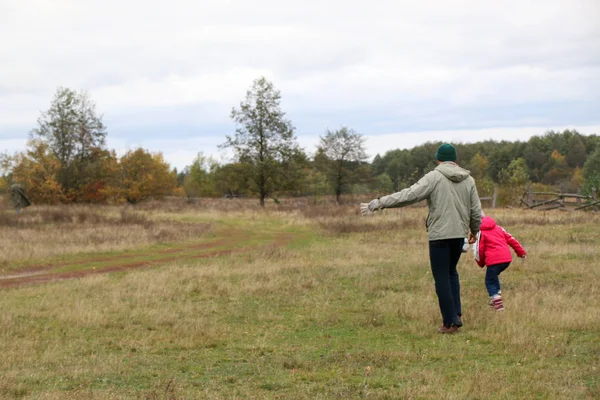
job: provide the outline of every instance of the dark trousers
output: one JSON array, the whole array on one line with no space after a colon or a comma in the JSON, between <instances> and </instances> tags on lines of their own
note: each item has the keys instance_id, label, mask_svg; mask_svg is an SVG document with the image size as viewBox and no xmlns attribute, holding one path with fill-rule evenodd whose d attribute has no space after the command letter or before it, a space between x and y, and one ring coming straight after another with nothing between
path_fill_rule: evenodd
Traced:
<instances>
[{"instance_id":1,"label":"dark trousers","mask_svg":"<svg viewBox=\"0 0 600 400\"><path fill-rule=\"evenodd\" d=\"M485 280L485 284L487 289L490 296L491 297L499 293L500 291L500 284L499 277L500 273L504 271L504 270L510 266L510 262L506 262L508 263L504 263L487 266L487 268Z\"/></svg>"},{"instance_id":2,"label":"dark trousers","mask_svg":"<svg viewBox=\"0 0 600 400\"><path fill-rule=\"evenodd\" d=\"M460 295L460 289L459 276L456 267L462 253L462 247L464 243L464 238L436 240L429 242L429 247L431 268L435 283L435 287L444 324L447 328L454 324L458 324L458 316L462 314Z\"/></svg>"}]
</instances>

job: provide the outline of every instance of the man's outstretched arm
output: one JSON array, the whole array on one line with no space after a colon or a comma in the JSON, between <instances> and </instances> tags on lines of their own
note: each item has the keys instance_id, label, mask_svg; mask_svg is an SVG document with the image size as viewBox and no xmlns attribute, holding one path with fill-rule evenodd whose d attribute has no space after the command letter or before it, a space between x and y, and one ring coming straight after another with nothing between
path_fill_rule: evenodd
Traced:
<instances>
[{"instance_id":1,"label":"man's outstretched arm","mask_svg":"<svg viewBox=\"0 0 600 400\"><path fill-rule=\"evenodd\" d=\"M373 200L369 203L361 203L361 213L365 215L384 208L397 208L406 206L426 199L432 191L434 187L434 183L431 174L436 172L433 171L427 174L416 183L409 187L398 192Z\"/></svg>"}]
</instances>

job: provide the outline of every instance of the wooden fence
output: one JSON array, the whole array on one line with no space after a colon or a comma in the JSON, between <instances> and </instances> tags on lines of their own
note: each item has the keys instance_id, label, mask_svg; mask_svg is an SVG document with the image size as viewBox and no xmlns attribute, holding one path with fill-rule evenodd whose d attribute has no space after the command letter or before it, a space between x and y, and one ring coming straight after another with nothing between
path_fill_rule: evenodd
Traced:
<instances>
[{"instance_id":1,"label":"wooden fence","mask_svg":"<svg viewBox=\"0 0 600 400\"><path fill-rule=\"evenodd\" d=\"M483 201L490 201L491 207L492 208L496 208L497 199L498 195L498 187L496 186L494 186L494 190L492 196L490 197L480 197L480 200Z\"/></svg>"},{"instance_id":2,"label":"wooden fence","mask_svg":"<svg viewBox=\"0 0 600 400\"><path fill-rule=\"evenodd\" d=\"M524 194L520 202L521 204L530 209L543 210L552 210L557 209L567 211L571 211L584 210L593 207L593 211L598 211L598 207L600 206L600 202L597 197L596 188L592 189L592 194L588 196L581 195L581 191L579 189L576 194L568 193L546 192L534 192L532 188L529 188Z\"/></svg>"}]
</instances>

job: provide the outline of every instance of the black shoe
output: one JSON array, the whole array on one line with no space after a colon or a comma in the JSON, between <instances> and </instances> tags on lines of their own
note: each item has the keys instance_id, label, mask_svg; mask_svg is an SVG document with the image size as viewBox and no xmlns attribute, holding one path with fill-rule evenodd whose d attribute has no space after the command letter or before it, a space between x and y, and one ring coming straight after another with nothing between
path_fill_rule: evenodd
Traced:
<instances>
[{"instance_id":1,"label":"black shoe","mask_svg":"<svg viewBox=\"0 0 600 400\"><path fill-rule=\"evenodd\" d=\"M454 324L457 328L459 328L463 326L462 316L460 314L457 318L457 320L458 322Z\"/></svg>"}]
</instances>

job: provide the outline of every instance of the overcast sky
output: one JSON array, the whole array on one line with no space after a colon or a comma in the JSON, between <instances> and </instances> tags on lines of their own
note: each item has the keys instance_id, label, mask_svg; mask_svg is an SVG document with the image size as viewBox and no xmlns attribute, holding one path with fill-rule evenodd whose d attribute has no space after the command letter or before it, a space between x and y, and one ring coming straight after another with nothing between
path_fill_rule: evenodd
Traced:
<instances>
[{"instance_id":1,"label":"overcast sky","mask_svg":"<svg viewBox=\"0 0 600 400\"><path fill-rule=\"evenodd\" d=\"M198 151L220 157L217 147L236 128L229 118L232 107L239 104L254 79L265 75L282 93L282 107L295 127L299 142L310 153L324 131L346 125L365 135L370 156L397 148L409 148L429 140L472 142L489 138L515 140L542 134L549 129L577 128L583 134L600 133L600 0L490 1L390 1L180 0L159 1L139 0L0 0L0 151L22 150L40 112L47 109L58 85L88 92L108 128L108 146L122 152L139 146L162 153L178 169L190 164Z\"/></svg>"}]
</instances>

